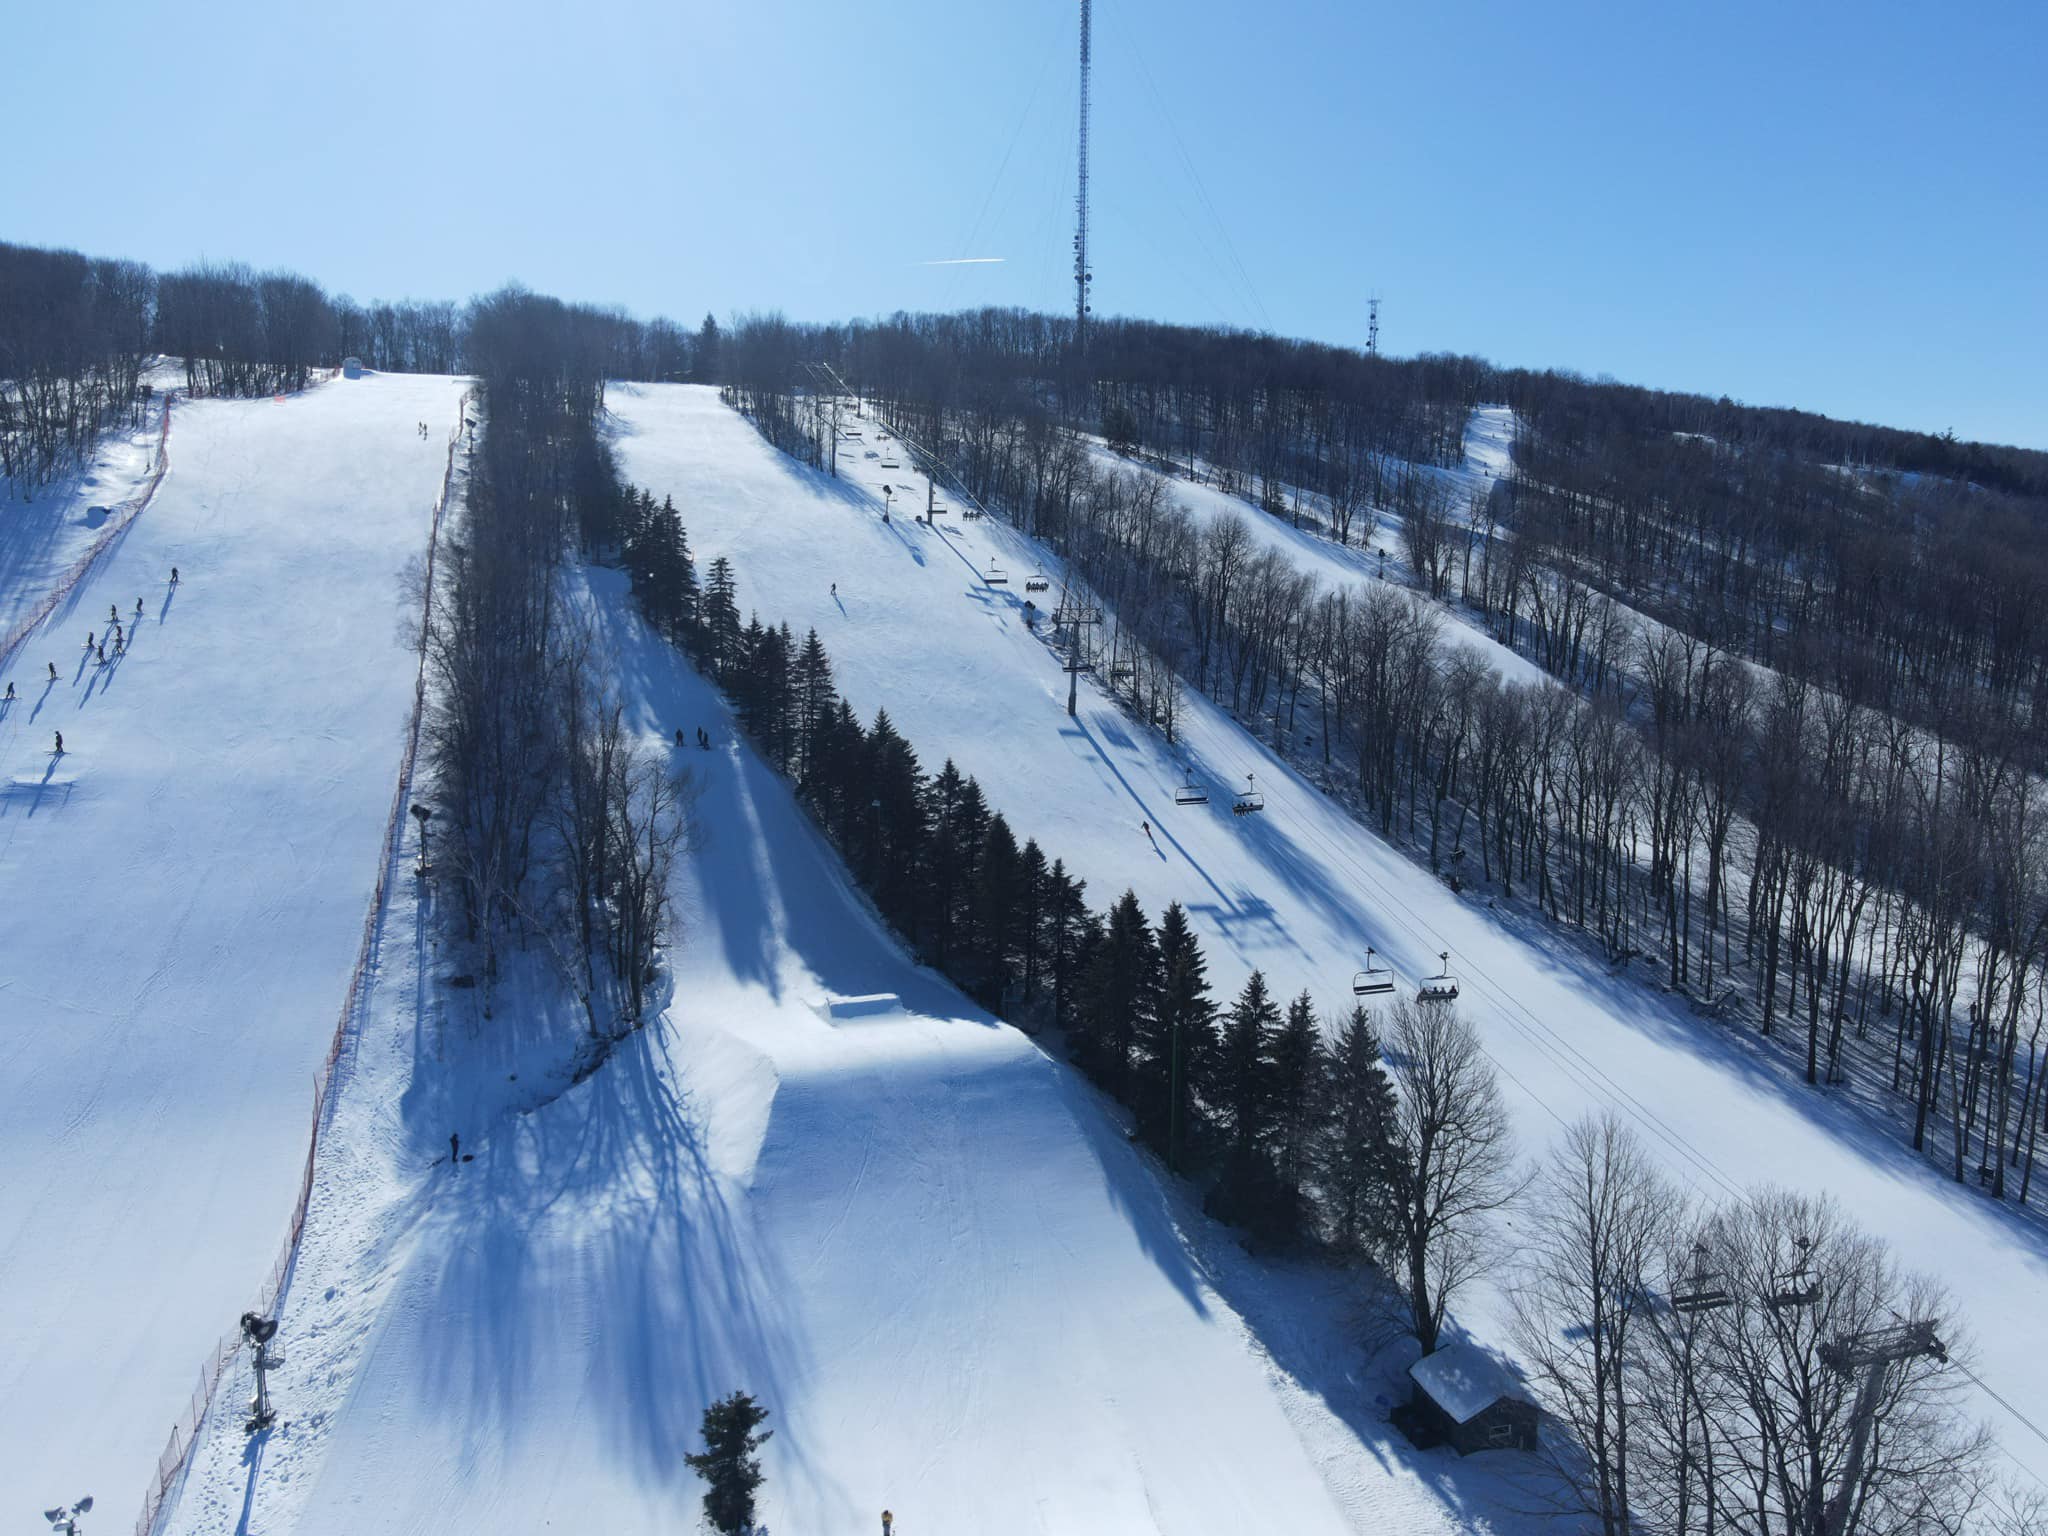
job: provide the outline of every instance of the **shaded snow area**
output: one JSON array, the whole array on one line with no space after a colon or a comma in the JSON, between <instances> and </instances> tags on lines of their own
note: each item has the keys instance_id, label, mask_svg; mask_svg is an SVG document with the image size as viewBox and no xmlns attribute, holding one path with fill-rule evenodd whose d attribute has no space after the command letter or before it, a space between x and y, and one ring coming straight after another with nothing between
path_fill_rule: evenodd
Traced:
<instances>
[{"instance_id":1,"label":"shaded snow area","mask_svg":"<svg viewBox=\"0 0 2048 1536\"><path fill-rule=\"evenodd\" d=\"M1271 514L1248 500L1201 481L1162 475L1154 468L1118 454L1097 442L1091 448L1098 468L1157 475L1164 480L1169 500L1185 508L1199 527L1234 515L1247 529L1257 550L1274 552L1291 567L1314 577L1323 593L1352 590L1384 579L1414 593L1444 620L1437 629L1442 642L1473 651L1507 680L1524 685L1543 683L1548 677L1535 662L1491 637L1475 615L1455 604L1422 599L1405 556L1399 514L1386 508L1373 513L1377 527L1370 544L1340 544L1326 533L1325 504L1312 495L1302 497L1314 525L1297 527L1289 516ZM1417 472L1442 480L1453 490L1452 517L1462 527L1469 498L1493 477L1507 473L1513 432L1513 412L1506 406L1482 406L1473 411L1465 437L1466 464L1456 469L1417 465Z\"/></svg>"},{"instance_id":2,"label":"shaded snow area","mask_svg":"<svg viewBox=\"0 0 2048 1536\"><path fill-rule=\"evenodd\" d=\"M32 490L0 477L0 643L12 634L107 527L121 503L143 492L155 455L165 405L160 398L149 407L143 424L126 421L106 432L90 462Z\"/></svg>"},{"instance_id":3,"label":"shaded snow area","mask_svg":"<svg viewBox=\"0 0 2048 1536\"><path fill-rule=\"evenodd\" d=\"M0 1482L11 1521L91 1492L115 1525L132 1517L206 1355L252 1299L280 1248L307 1148L312 1076L326 1049L357 952L410 707L416 662L396 640L398 569L424 550L461 384L420 377L321 387L287 401L179 403L169 446L173 466L154 499L7 669L18 699L0 707L0 1362ZM32 521L14 504L0 510L0 614L32 611L79 549L72 516L83 503L125 495L142 468L137 444L120 434L77 483L38 494ZM110 603L119 610L128 651L101 667L82 645L106 631Z\"/></svg>"},{"instance_id":4,"label":"shaded snow area","mask_svg":"<svg viewBox=\"0 0 2048 1536\"><path fill-rule=\"evenodd\" d=\"M365 1027L345 1077L283 1321L282 1426L250 1444L232 1423L212 1426L169 1529L178 1533L571 1530L688 1530L700 1485L684 1465L707 1401L742 1387L771 1407L763 1520L776 1533L870 1531L887 1505L904 1533L1304 1533L1458 1528L1457 1497L1390 1449L1334 1448L1297 1427L1298 1394L1223 1291L1243 1277L1211 1266L1180 1230L1188 1219L1088 1086L906 958L873 918L780 780L741 744L709 689L628 616L623 581L597 572L591 601L636 724L657 752L678 725L709 727L718 748L677 754L702 785L703 842L680 873L685 935L666 1015L572 1085L573 1018L537 1012L515 977L488 1021L424 936L417 886L399 883ZM448 1162L450 1132L475 1161Z\"/></svg>"},{"instance_id":5,"label":"shaded snow area","mask_svg":"<svg viewBox=\"0 0 2048 1536\"><path fill-rule=\"evenodd\" d=\"M907 512L925 502L923 480L906 470L883 471L854 443L835 481L780 456L707 389L650 385L612 390L622 467L630 481L676 500L699 558L733 557L743 610L822 635L842 688L865 719L884 706L931 771L951 755L1024 836L1086 878L1098 909L1130 886L1155 920L1169 901L1182 901L1202 935L1216 995L1227 999L1258 966L1281 997L1305 989L1328 1012L1350 1006L1349 980L1373 945L1409 987L1448 949L1464 986L1461 1002L1498 1065L1526 1155L1541 1155L1562 1125L1593 1109L1618 1111L1680 1182L1718 1200L1766 1181L1833 1195L1912 1266L1948 1284L1971 1331L1989 1343L1980 1375L2036 1421L2048 1421L2048 1381L2025 1363L2048 1357L2048 1247L2038 1224L1961 1192L1851 1107L1810 1094L1740 1035L1623 976L1533 918L1508 917L1436 880L1332 804L1201 698L1187 700L1182 741L1170 748L1084 679L1078 718L1068 719L1060 660L1026 621L1024 576L1060 577L1054 557L994 520L921 526ZM1299 1433L1321 1447L1350 1436L1349 1451L1326 1464L1442 1465L1388 1448L1369 1397L1385 1388L1337 1378L1353 1356L1323 1333L1297 1279L1254 1268L1231 1298L1268 1350ZM1457 1320L1483 1343L1505 1344L1503 1298L1482 1288ZM1229 793L1255 773L1267 811L1234 818ZM1212 793L1206 806L1175 806L1184 766ZM1983 1415L2019 1451L2031 1449L2001 1409L1980 1398ZM892 522L881 522L883 480L899 487ZM1475 452L1505 452L1504 423ZM981 579L993 559L1013 580L1000 586Z\"/></svg>"}]
</instances>

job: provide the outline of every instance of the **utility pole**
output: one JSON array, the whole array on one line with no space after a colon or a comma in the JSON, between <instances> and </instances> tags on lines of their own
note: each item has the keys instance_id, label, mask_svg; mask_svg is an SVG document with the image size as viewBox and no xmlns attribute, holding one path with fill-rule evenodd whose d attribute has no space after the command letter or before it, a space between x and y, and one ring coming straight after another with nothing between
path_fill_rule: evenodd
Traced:
<instances>
[{"instance_id":1,"label":"utility pole","mask_svg":"<svg viewBox=\"0 0 2048 1536\"><path fill-rule=\"evenodd\" d=\"M1079 44L1079 115L1074 278L1076 286L1076 349L1079 354L1086 351L1092 277L1089 265L1088 241L1089 229L1089 145L1092 21L1091 0L1081 0Z\"/></svg>"}]
</instances>

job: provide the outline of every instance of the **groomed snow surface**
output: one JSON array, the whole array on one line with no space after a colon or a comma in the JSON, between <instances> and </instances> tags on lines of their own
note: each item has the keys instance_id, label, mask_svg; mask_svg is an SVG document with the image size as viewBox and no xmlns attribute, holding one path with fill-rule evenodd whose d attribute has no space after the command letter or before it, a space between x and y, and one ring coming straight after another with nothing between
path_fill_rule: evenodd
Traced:
<instances>
[{"instance_id":1,"label":"groomed snow surface","mask_svg":"<svg viewBox=\"0 0 2048 1536\"><path fill-rule=\"evenodd\" d=\"M10 1522L91 1492L117 1522L131 1518L206 1354L250 1300L277 1253L305 1157L312 1075L325 1050L357 950L410 703L414 661L396 642L396 573L424 547L460 383L418 376L319 388L283 403L179 403L170 444L173 467L150 505L7 669L18 699L0 707L0 1340L0 1481ZM30 611L70 558L63 522L14 531L0 611ZM123 436L81 484L37 502L58 518L134 470L135 450ZM104 668L82 646L106 630L110 603L119 609L129 649ZM419 420L435 422L435 442L418 440Z\"/></svg>"},{"instance_id":2,"label":"groomed snow surface","mask_svg":"<svg viewBox=\"0 0 2048 1536\"><path fill-rule=\"evenodd\" d=\"M709 1399L743 1387L771 1408L764 1520L778 1534L874 1531L886 1505L903 1533L1521 1530L1515 1454L1414 1453L1384 1421L1408 1359L1364 1363L1352 1289L1325 1271L1252 1259L1137 1151L1092 1088L903 956L705 685L639 628L616 573L593 573L584 597L649 750L704 725L716 749L677 754L701 784L704 839L678 875L684 935L664 1016L576 1081L577 1019L547 1007L546 955L513 952L489 1017L427 888L396 878L360 1030L339 1077L299 1262L284 1300L276 1430L246 1441L232 1409L213 1415L163 1528L183 1534L688 1530L699 1486L682 1462ZM141 1488L199 1357L261 1279L294 1196L310 1080L347 983L395 773L413 660L394 646L397 565L423 545L442 450L411 435L415 419L450 420L456 384L385 377L329 385L291 403L180 409L170 481L56 629L84 629L117 586L180 563L188 581L111 679L66 679L39 708L77 718L77 783L0 813L0 946L7 968L0 1269L0 1484L48 1501L93 1491L115 1515ZM1007 528L884 524L868 482L916 480L853 460L838 483L791 465L704 389L614 389L627 475L678 502L699 557L733 556L745 607L822 635L856 708L886 706L932 770L950 753L1017 827L1088 879L1098 907L1130 884L1153 915L1178 898L1200 925L1219 996L1255 967L1334 1012L1371 943L1410 984L1450 949L1533 1156L1577 1113L1618 1106L1677 1176L1712 1195L1768 1178L1826 1189L1959 1293L1988 1350L1987 1379L2040 1417L2048 1389L2021 1365L2048 1348L2038 1234L1956 1193L1859 1121L1781 1082L1731 1038L1425 877L1196 698L1171 751L1084 682L1080 718L1067 719L1059 664L1024 621L1022 578L1050 560ZM0 762L40 777L45 719L0 719ZM1458 1321L1498 1345L1499 1297L1479 1292ZM1229 792L1252 771L1267 812L1232 818ZM1212 788L1206 808L1172 803L1184 767ZM221 1403L250 1391L239 1361Z\"/></svg>"}]
</instances>

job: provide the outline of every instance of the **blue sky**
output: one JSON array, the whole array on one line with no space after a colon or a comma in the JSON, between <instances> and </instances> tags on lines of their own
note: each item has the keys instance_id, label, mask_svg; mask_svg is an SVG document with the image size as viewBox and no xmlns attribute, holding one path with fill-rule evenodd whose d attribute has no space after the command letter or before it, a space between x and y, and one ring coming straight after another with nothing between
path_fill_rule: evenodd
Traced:
<instances>
[{"instance_id":1,"label":"blue sky","mask_svg":"<svg viewBox=\"0 0 2048 1536\"><path fill-rule=\"evenodd\" d=\"M1097 0L1094 189L1097 309L1362 342L1368 294L1381 293L1386 351L1448 350L2048 448L2048 6L1992 1L1960 5L1441 0L1396 5ZM1072 196L1076 6L1063 0L967 0L421 4L96 4L10 6L6 27L9 142L0 160L0 237L179 264L203 255L294 268L355 297L463 297L514 277L545 291L686 318L766 307L811 319L994 302L1065 308ZM975 267L921 265L962 255L1005 258Z\"/></svg>"}]
</instances>

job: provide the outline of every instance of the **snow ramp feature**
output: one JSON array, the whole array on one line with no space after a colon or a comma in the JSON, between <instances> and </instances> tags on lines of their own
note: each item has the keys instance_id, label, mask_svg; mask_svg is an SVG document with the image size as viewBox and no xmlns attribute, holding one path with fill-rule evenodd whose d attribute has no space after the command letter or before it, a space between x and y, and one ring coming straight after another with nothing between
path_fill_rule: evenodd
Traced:
<instances>
[{"instance_id":1,"label":"snow ramp feature","mask_svg":"<svg viewBox=\"0 0 2048 1536\"><path fill-rule=\"evenodd\" d=\"M372 387L322 388L278 401L178 403L168 473L148 507L93 563L54 617L28 636L8 673L19 695L0 716L0 1202L0 1486L31 1508L91 1491L112 1512L140 1500L210 1348L254 1297L286 1231L306 1153L312 1085L355 961L413 695L415 658L397 642L400 568L424 549L461 381L386 377ZM102 641L112 609L123 629L104 666L83 648L88 628Z\"/></svg>"}]
</instances>

